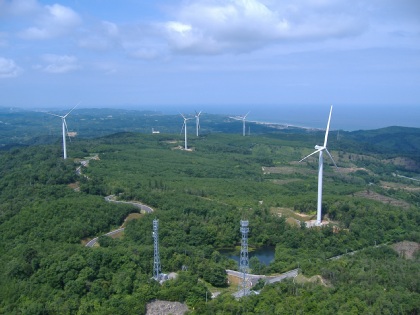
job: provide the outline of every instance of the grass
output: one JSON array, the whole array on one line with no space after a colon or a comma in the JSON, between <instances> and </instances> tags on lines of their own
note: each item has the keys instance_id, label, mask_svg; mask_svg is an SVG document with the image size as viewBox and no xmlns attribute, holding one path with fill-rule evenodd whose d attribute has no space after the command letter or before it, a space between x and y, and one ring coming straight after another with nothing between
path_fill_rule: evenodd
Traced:
<instances>
[{"instance_id":1,"label":"grass","mask_svg":"<svg viewBox=\"0 0 420 315\"><path fill-rule=\"evenodd\" d=\"M276 207L275 209L274 207L270 209L272 214L283 217L283 216L287 218L286 222L294 224L297 224L296 220L305 222L314 219L314 218L316 214L311 214L309 215L296 212L289 208ZM292 219L293 220L288 220L288 219Z\"/></svg>"}]
</instances>

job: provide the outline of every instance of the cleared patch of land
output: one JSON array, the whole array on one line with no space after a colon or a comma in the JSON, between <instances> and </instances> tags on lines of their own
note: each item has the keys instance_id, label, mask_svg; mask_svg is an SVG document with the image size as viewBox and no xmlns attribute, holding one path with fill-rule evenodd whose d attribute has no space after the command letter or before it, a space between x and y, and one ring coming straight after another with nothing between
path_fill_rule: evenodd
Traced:
<instances>
[{"instance_id":1,"label":"cleared patch of land","mask_svg":"<svg viewBox=\"0 0 420 315\"><path fill-rule=\"evenodd\" d=\"M378 201L384 204L388 204L394 206L400 207L404 209L406 209L410 208L410 204L404 201L395 199L390 197L379 194L378 193L366 190L367 191L362 191L355 194L355 196L366 198L372 200Z\"/></svg>"},{"instance_id":2,"label":"cleared patch of land","mask_svg":"<svg viewBox=\"0 0 420 315\"><path fill-rule=\"evenodd\" d=\"M167 315L165 314L180 315L185 314L188 310L188 306L184 303L156 300L155 301L148 303L146 307L146 315Z\"/></svg>"},{"instance_id":3,"label":"cleared patch of land","mask_svg":"<svg viewBox=\"0 0 420 315\"><path fill-rule=\"evenodd\" d=\"M316 283L324 286L327 287L332 286L326 280L319 275L315 275L309 278L301 274L300 274L294 278L294 282L299 284L312 283Z\"/></svg>"},{"instance_id":4,"label":"cleared patch of land","mask_svg":"<svg viewBox=\"0 0 420 315\"><path fill-rule=\"evenodd\" d=\"M388 164L390 163L394 165L403 166L406 170L411 171L419 171L420 169L420 165L415 161L409 158L405 157L397 157L392 159L386 160L382 160L383 162Z\"/></svg>"},{"instance_id":5,"label":"cleared patch of land","mask_svg":"<svg viewBox=\"0 0 420 315\"><path fill-rule=\"evenodd\" d=\"M414 187L416 186L409 186L405 184L401 183L389 182L381 181L380 183L381 187L388 189L400 189L408 191L414 191L412 192L420 191L420 186Z\"/></svg>"},{"instance_id":6,"label":"cleared patch of land","mask_svg":"<svg viewBox=\"0 0 420 315\"><path fill-rule=\"evenodd\" d=\"M280 217L285 217L289 219L293 219L295 221L292 223L292 220L286 220L286 222L293 224L293 225L298 224L300 224L296 221L309 221L313 219L317 215L315 214L311 214L309 215L296 212L289 208L275 207L274 207L270 209L271 213Z\"/></svg>"},{"instance_id":7,"label":"cleared patch of land","mask_svg":"<svg viewBox=\"0 0 420 315\"><path fill-rule=\"evenodd\" d=\"M416 252L420 250L420 243L413 242L409 241L405 241L397 243L396 243L391 246L400 256L405 258L408 259L413 259Z\"/></svg>"}]
</instances>

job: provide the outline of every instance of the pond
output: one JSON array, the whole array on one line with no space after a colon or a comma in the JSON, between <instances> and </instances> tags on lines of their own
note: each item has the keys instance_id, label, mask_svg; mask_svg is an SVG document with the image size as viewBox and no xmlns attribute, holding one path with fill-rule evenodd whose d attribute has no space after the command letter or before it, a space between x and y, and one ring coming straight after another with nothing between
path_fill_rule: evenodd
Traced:
<instances>
[{"instance_id":1,"label":"pond","mask_svg":"<svg viewBox=\"0 0 420 315\"><path fill-rule=\"evenodd\" d=\"M274 262L275 252L275 247L262 247L255 250L249 252L249 258L251 258L255 256L259 259L262 264L269 265L273 260ZM227 258L233 259L239 263L240 257L240 250L220 250L219 252L224 256L229 257Z\"/></svg>"}]
</instances>

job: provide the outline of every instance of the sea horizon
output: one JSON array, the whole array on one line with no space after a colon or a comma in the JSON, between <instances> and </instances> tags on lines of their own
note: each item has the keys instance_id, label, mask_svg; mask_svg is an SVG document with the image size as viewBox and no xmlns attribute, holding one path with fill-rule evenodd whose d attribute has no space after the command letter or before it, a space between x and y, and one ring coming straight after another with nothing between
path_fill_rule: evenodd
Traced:
<instances>
[{"instance_id":1,"label":"sea horizon","mask_svg":"<svg viewBox=\"0 0 420 315\"><path fill-rule=\"evenodd\" d=\"M234 117L239 117L248 114L246 120L250 122L283 125L312 129L325 129L327 124L330 107L329 105L217 105L143 105L95 106L86 105L77 107L80 109L102 109L100 108L133 110L142 111L151 111L167 115L178 115L181 113L188 116L194 116L196 112L202 112L202 119L205 119L205 114L224 115ZM335 105L333 108L330 130L337 130L351 131L364 130L370 130L384 128L394 126L420 128L420 106L414 105ZM43 110L63 110L63 108L59 109L48 108ZM20 108L24 110L28 110L28 108Z\"/></svg>"},{"instance_id":2,"label":"sea horizon","mask_svg":"<svg viewBox=\"0 0 420 315\"><path fill-rule=\"evenodd\" d=\"M246 118L247 121L285 125L313 129L325 129L327 124L330 107L329 105L246 105L241 106L237 105L229 106L196 106L187 105L178 107L170 106L151 106L149 110L153 110L161 112L164 114L178 114L181 112L187 115L194 115L195 111L204 113L225 115L234 117L243 116L249 113ZM351 131L362 130L369 130L395 126L420 128L420 106L412 105L373 105L369 106L365 105L335 105L333 108L330 130L337 130ZM126 109L148 110L147 107L127 107Z\"/></svg>"}]
</instances>

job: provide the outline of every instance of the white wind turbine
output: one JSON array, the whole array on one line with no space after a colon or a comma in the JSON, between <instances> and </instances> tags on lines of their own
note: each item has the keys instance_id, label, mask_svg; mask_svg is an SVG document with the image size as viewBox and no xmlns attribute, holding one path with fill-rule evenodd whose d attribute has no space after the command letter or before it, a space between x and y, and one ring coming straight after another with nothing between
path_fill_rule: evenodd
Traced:
<instances>
[{"instance_id":1,"label":"white wind turbine","mask_svg":"<svg viewBox=\"0 0 420 315\"><path fill-rule=\"evenodd\" d=\"M196 122L196 134L197 138L199 136L200 122L200 118L199 118L201 114L202 111L201 111L197 113L197 111L195 111L196 115L195 114Z\"/></svg>"},{"instance_id":2,"label":"white wind turbine","mask_svg":"<svg viewBox=\"0 0 420 315\"><path fill-rule=\"evenodd\" d=\"M318 183L318 189L317 212L317 216L316 225L321 225L322 219L322 196L323 174L323 152L325 151L331 159L335 166L338 168L334 160L329 152L327 148L327 142L329 130L332 111L332 105L331 107L329 117L326 130L323 146L315 145L315 147L316 151L313 152L298 162L300 162L317 153L319 153L319 160Z\"/></svg>"},{"instance_id":3,"label":"white wind turbine","mask_svg":"<svg viewBox=\"0 0 420 315\"><path fill-rule=\"evenodd\" d=\"M68 113L63 116L57 115L58 114L46 113L53 116L60 117L62 120L62 129L63 147L63 155L64 159L67 159L66 142L66 130L68 134L67 122L66 124L66 117L80 104L78 104L72 108Z\"/></svg>"},{"instance_id":4,"label":"white wind turbine","mask_svg":"<svg viewBox=\"0 0 420 315\"><path fill-rule=\"evenodd\" d=\"M241 118L243 122L243 136L247 135L246 134L246 130L245 126L246 118L250 112L247 113L247 114L239 118Z\"/></svg>"},{"instance_id":5,"label":"white wind turbine","mask_svg":"<svg viewBox=\"0 0 420 315\"><path fill-rule=\"evenodd\" d=\"M183 118L184 120L183 125L181 130L181 134L184 128L184 149L186 150L188 149L187 144L187 121L191 119L192 118L187 118L182 114L180 112L180 114Z\"/></svg>"}]
</instances>

